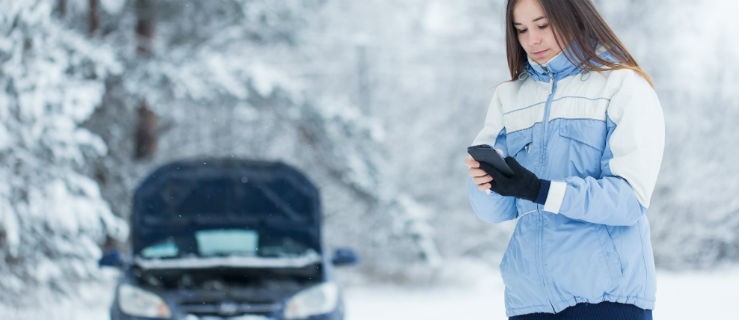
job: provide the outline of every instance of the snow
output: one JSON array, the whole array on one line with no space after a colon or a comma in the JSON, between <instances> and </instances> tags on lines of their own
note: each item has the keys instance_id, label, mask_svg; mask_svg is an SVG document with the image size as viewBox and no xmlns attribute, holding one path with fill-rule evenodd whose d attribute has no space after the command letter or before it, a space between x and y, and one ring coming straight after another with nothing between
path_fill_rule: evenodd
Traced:
<instances>
[{"instance_id":1,"label":"snow","mask_svg":"<svg viewBox=\"0 0 739 320\"><path fill-rule=\"evenodd\" d=\"M473 283L468 287L426 288L411 289L394 286L372 286L347 288L345 293L348 305L348 320L393 319L487 319L491 320L506 319L503 296L503 284L497 271L490 270L489 274L480 277L479 282ZM654 319L669 319L673 320L690 319L736 319L739 315L739 268L735 267L719 271L685 272L659 271L657 279L657 304L653 313Z\"/></svg>"},{"instance_id":2,"label":"snow","mask_svg":"<svg viewBox=\"0 0 739 320\"><path fill-rule=\"evenodd\" d=\"M658 299L655 309L655 319L737 319L739 315L739 269L734 268L718 271L697 273L677 272L660 272L657 277L658 285L657 295Z\"/></svg>"},{"instance_id":3,"label":"snow","mask_svg":"<svg viewBox=\"0 0 739 320\"><path fill-rule=\"evenodd\" d=\"M431 286L404 286L388 284L354 284L343 287L347 312L346 320L409 319L441 320L446 319L477 319L506 320L503 299L503 285L496 268L472 262L447 265L447 272L456 272L456 276L447 276L446 284ZM686 272L658 271L657 284L657 305L653 315L655 319L685 320L696 319L736 319L739 315L739 266L734 265L710 271ZM0 305L0 318L23 320L47 319L94 320L108 319L108 308L111 301L117 270L103 269L103 282L88 285L81 290L78 300L54 301L54 297L42 299L44 307L15 308Z\"/></svg>"},{"instance_id":4,"label":"snow","mask_svg":"<svg viewBox=\"0 0 739 320\"><path fill-rule=\"evenodd\" d=\"M456 36L471 33L474 27L468 18L468 13L463 10L460 6L453 5L449 6L450 3L446 1L431 1L426 9L426 13L423 20L423 25L429 32L440 35Z\"/></svg>"},{"instance_id":5,"label":"snow","mask_svg":"<svg viewBox=\"0 0 739 320\"><path fill-rule=\"evenodd\" d=\"M125 4L125 0L102 0L101 3L102 7L105 11L110 13L112 14L116 14L120 12L123 8Z\"/></svg>"},{"instance_id":6,"label":"snow","mask_svg":"<svg viewBox=\"0 0 739 320\"><path fill-rule=\"evenodd\" d=\"M243 63L240 61L236 61L232 62L220 55L214 55L205 58L205 62L208 69L212 72L211 79L217 86L226 91L231 95L240 99L246 99L248 96L248 92L246 88L234 73L233 70L240 70L233 63Z\"/></svg>"},{"instance_id":7,"label":"snow","mask_svg":"<svg viewBox=\"0 0 739 320\"><path fill-rule=\"evenodd\" d=\"M289 78L278 71L265 64L259 63L252 63L250 68L252 72L252 76L251 78L254 86L262 96L268 96L278 87L290 87L291 82Z\"/></svg>"}]
</instances>

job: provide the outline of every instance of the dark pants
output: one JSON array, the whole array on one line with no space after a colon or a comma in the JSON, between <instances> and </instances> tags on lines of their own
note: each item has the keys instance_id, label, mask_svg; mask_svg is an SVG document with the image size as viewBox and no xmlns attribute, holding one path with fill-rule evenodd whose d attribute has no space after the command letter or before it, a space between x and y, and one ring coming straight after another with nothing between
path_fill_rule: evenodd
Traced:
<instances>
[{"instance_id":1,"label":"dark pants","mask_svg":"<svg viewBox=\"0 0 739 320\"><path fill-rule=\"evenodd\" d=\"M633 305L608 302L602 302L597 304L581 303L571 307L567 308L556 314L548 313L534 313L510 317L509 320L652 320L652 311L639 308Z\"/></svg>"}]
</instances>

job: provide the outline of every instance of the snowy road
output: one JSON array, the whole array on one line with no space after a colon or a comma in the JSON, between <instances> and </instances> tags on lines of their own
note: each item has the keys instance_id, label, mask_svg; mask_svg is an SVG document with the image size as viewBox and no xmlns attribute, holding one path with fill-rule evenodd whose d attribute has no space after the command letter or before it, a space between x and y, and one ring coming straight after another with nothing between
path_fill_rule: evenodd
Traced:
<instances>
[{"instance_id":1,"label":"snowy road","mask_svg":"<svg viewBox=\"0 0 739 320\"><path fill-rule=\"evenodd\" d=\"M389 285L359 285L345 288L348 313L347 320L369 320L418 319L431 320L454 319L487 319L492 320L505 319L503 304L503 288L499 276L494 270L477 267L459 270L470 276L470 280L462 281L454 286L419 288L407 288ZM662 271L658 272L658 300L654 315L657 320L691 320L695 319L730 320L739 320L739 266L711 272L678 273ZM91 286L81 297L83 301L43 304L52 306L41 309L17 310L7 306L0 306L0 319L12 319L17 320L34 319L107 320L107 310L110 299L110 283Z\"/></svg>"},{"instance_id":2,"label":"snowy road","mask_svg":"<svg viewBox=\"0 0 739 320\"><path fill-rule=\"evenodd\" d=\"M505 320L502 281L489 281L485 279L471 288L421 289L407 289L388 287L372 287L350 288L346 290L349 312L348 320L399 319L474 319ZM692 320L696 319L727 320L739 320L739 269L734 268L719 272L677 273L662 271L658 273L658 283L657 304L653 315L655 320Z\"/></svg>"}]
</instances>

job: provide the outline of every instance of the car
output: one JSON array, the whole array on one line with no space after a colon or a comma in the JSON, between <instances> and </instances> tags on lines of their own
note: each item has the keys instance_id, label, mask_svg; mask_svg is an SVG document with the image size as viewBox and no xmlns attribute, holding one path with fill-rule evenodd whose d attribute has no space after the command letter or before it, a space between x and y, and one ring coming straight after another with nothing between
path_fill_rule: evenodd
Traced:
<instances>
[{"instance_id":1,"label":"car","mask_svg":"<svg viewBox=\"0 0 739 320\"><path fill-rule=\"evenodd\" d=\"M143 180L134 193L130 225L130 244L124 254L115 250L106 251L99 262L100 266L114 266L122 270L110 309L111 320L156 319L176 319L199 320L224 319L254 320L281 319L339 320L344 318L344 304L340 287L332 273L333 267L357 264L357 254L351 248L336 248L329 257L322 241L320 191L302 172L281 162L226 158L176 161L160 167Z\"/></svg>"}]
</instances>

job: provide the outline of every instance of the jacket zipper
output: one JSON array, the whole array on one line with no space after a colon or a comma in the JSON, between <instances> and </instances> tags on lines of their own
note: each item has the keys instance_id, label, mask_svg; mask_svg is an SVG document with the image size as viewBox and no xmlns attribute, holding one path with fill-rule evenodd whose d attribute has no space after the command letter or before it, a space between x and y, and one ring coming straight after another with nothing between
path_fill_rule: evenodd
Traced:
<instances>
[{"instance_id":1,"label":"jacket zipper","mask_svg":"<svg viewBox=\"0 0 739 320\"><path fill-rule=\"evenodd\" d=\"M556 88L556 81L553 73L549 69L545 67L545 69L550 78L549 83L549 94L546 101L545 108L545 112L543 122L544 127L543 131L541 155L541 164L545 169L546 157L546 153L545 151L548 144L548 123L550 115L551 105Z\"/></svg>"},{"instance_id":2,"label":"jacket zipper","mask_svg":"<svg viewBox=\"0 0 739 320\"><path fill-rule=\"evenodd\" d=\"M548 125L550 114L552 101L556 90L556 80L553 73L549 68L545 67L546 72L549 76L549 94L545 106L545 112L543 122L543 131L541 151L541 162L542 168L547 169L546 162L546 151L548 143ZM544 226L544 219L543 214L539 214L539 237L538 241L539 259L539 267L541 278L543 288L548 301L554 311L554 307L549 298L549 291L547 287L547 281L546 270L544 266L543 240ZM538 209L541 209L542 205L537 205ZM542 174L546 174L546 172L542 172Z\"/></svg>"}]
</instances>

